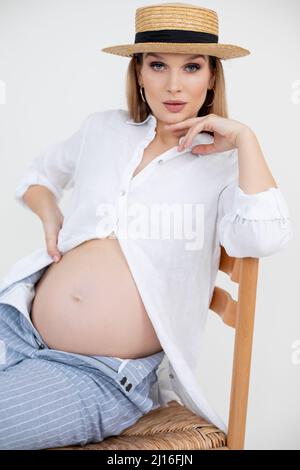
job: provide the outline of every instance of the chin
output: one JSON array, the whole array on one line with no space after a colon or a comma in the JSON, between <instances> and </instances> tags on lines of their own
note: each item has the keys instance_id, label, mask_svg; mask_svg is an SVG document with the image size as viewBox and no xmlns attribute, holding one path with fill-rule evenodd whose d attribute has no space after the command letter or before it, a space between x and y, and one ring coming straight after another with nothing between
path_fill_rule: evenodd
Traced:
<instances>
[{"instance_id":1,"label":"chin","mask_svg":"<svg viewBox=\"0 0 300 470\"><path fill-rule=\"evenodd\" d=\"M183 112L183 111L175 113L169 112L166 113L166 121L175 122L184 120L189 118L190 116Z\"/></svg>"}]
</instances>

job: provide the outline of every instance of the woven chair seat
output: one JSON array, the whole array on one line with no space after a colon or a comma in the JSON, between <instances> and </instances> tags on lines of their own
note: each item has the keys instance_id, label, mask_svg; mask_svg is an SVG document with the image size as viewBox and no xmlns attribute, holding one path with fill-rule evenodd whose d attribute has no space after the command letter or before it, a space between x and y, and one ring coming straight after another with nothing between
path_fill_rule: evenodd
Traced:
<instances>
[{"instance_id":1,"label":"woven chair seat","mask_svg":"<svg viewBox=\"0 0 300 470\"><path fill-rule=\"evenodd\" d=\"M110 436L97 443L90 443L83 446L69 446L47 449L51 450L159 450L214 450L227 449L226 444L226 435L219 429L174 400L169 402L167 406L155 409L142 416L135 424L129 427L117 436Z\"/></svg>"}]
</instances>

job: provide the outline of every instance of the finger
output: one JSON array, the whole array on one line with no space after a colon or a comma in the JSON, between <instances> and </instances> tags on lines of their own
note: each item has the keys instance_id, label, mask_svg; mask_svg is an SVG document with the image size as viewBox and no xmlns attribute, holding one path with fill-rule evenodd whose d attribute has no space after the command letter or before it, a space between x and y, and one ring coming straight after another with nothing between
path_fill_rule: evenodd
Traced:
<instances>
[{"instance_id":1,"label":"finger","mask_svg":"<svg viewBox=\"0 0 300 470\"><path fill-rule=\"evenodd\" d=\"M203 130L204 126L204 122L201 122L196 125L193 126L187 133L181 143L179 147L179 150L180 152L183 148L187 148L191 146L194 139L196 135L200 133Z\"/></svg>"},{"instance_id":2,"label":"finger","mask_svg":"<svg viewBox=\"0 0 300 470\"><path fill-rule=\"evenodd\" d=\"M57 257L57 260L59 260L60 256L61 256L59 251L57 248L57 240L56 236L50 235L51 236L46 236L46 241L48 254L56 261L55 257Z\"/></svg>"},{"instance_id":3,"label":"finger","mask_svg":"<svg viewBox=\"0 0 300 470\"><path fill-rule=\"evenodd\" d=\"M200 125L194 126L188 131L181 144L181 146L186 147L190 147L196 135L201 132L203 128L203 124L201 123Z\"/></svg>"},{"instance_id":4,"label":"finger","mask_svg":"<svg viewBox=\"0 0 300 470\"><path fill-rule=\"evenodd\" d=\"M57 262L61 259L61 255L59 251L56 249L52 249L51 251L51 255L49 252L49 256L51 256L55 262Z\"/></svg>"},{"instance_id":5,"label":"finger","mask_svg":"<svg viewBox=\"0 0 300 470\"><path fill-rule=\"evenodd\" d=\"M205 155L210 154L216 152L215 144L213 143L211 144L200 144L193 147L191 151L194 154L201 154Z\"/></svg>"},{"instance_id":6,"label":"finger","mask_svg":"<svg viewBox=\"0 0 300 470\"><path fill-rule=\"evenodd\" d=\"M49 248L48 249L48 253L50 257L51 255L51 259L52 257L54 261L59 261L59 260L61 256L61 255L57 249L55 246L55 248L51 247Z\"/></svg>"}]
</instances>

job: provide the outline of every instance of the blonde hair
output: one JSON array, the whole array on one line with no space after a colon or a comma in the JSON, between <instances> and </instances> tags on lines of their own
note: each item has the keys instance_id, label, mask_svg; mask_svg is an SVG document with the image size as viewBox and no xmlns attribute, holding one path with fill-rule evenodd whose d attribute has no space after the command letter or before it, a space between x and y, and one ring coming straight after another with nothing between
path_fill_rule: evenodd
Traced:
<instances>
[{"instance_id":1,"label":"blonde hair","mask_svg":"<svg viewBox=\"0 0 300 470\"><path fill-rule=\"evenodd\" d=\"M215 76L215 81L213 90L208 90L205 102L199 110L197 116L204 116L211 113L216 114L222 117L228 118L228 113L223 66L220 59L214 56L208 56L209 60L209 66L211 71ZM143 53L133 54L133 55L128 66L126 84L126 94L129 117L135 122L141 122L145 120L151 111L147 103L144 102L141 97L136 68L137 64L143 65ZM206 106L212 103L213 102L212 106Z\"/></svg>"}]
</instances>

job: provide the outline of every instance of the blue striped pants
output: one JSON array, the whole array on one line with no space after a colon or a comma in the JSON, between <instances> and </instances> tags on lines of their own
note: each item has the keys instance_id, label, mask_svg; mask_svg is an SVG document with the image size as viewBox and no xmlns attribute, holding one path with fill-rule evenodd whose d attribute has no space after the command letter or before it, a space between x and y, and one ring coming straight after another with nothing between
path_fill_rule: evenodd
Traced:
<instances>
[{"instance_id":1,"label":"blue striped pants","mask_svg":"<svg viewBox=\"0 0 300 470\"><path fill-rule=\"evenodd\" d=\"M83 445L93 442L98 442L109 436L120 434L123 430L135 423L140 417L159 405L151 394L151 387L157 380L156 370L164 356L164 351L143 358L124 360L107 356L90 356L50 349L44 342L31 321L13 305L0 303L0 450L46 449L71 445Z\"/></svg>"}]
</instances>

